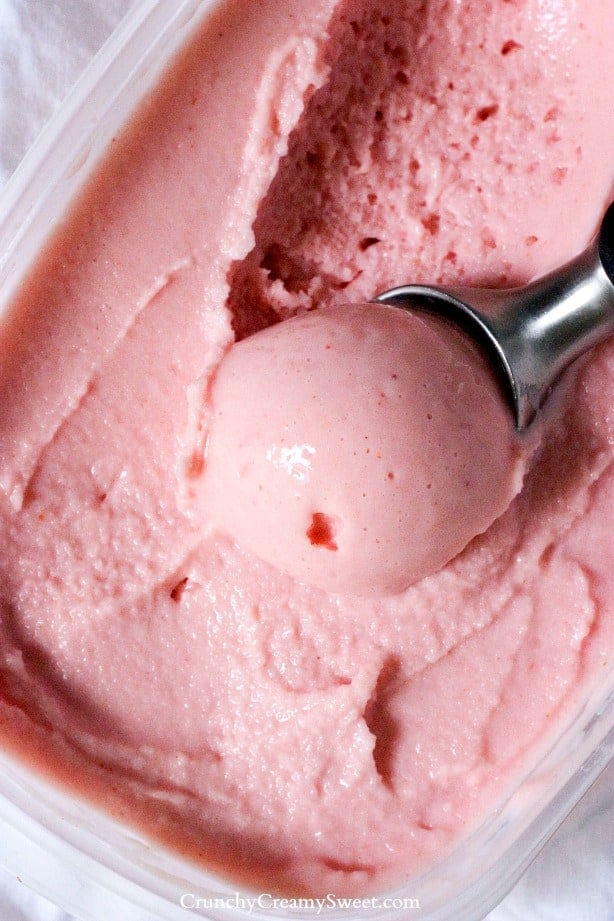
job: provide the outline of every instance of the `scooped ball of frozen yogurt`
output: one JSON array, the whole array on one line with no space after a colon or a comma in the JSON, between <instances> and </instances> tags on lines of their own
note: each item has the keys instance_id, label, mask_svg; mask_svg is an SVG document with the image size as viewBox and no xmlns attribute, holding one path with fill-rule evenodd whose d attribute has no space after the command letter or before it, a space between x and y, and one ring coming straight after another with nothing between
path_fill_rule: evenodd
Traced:
<instances>
[{"instance_id":1,"label":"scooped ball of frozen yogurt","mask_svg":"<svg viewBox=\"0 0 614 921\"><path fill-rule=\"evenodd\" d=\"M221 363L211 393L212 420L206 446L203 493L205 513L238 544L299 580L332 592L383 595L398 593L442 567L502 514L521 487L527 451L515 430L511 413L486 362L475 345L451 325L430 316L374 303L319 309L279 323L234 345Z\"/></svg>"}]
</instances>

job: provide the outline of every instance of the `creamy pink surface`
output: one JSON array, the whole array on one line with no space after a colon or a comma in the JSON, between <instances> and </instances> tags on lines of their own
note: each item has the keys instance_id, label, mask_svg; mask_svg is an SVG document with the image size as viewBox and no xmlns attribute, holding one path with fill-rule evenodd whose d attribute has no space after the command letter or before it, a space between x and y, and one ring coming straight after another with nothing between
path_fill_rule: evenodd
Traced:
<instances>
[{"instance_id":1,"label":"creamy pink surface","mask_svg":"<svg viewBox=\"0 0 614 921\"><path fill-rule=\"evenodd\" d=\"M329 591L366 595L396 594L443 567L503 512L520 489L531 440L516 436L512 414L491 370L475 346L450 325L426 316L373 303L323 308L286 320L237 343L220 363L211 390L211 420L206 441L203 510L230 538L293 577Z\"/></svg>"},{"instance_id":2,"label":"creamy pink surface","mask_svg":"<svg viewBox=\"0 0 614 921\"><path fill-rule=\"evenodd\" d=\"M544 416L542 448L534 454L522 491L499 520L444 568L395 598L360 598L308 588L240 547L218 530L201 501L204 444L210 421L212 376L232 340L304 308L369 299L376 291L407 280L518 283L570 257L585 244L612 189L614 116L608 93L614 23L606 4L538 0L407 3L267 0L249 3L225 2L112 149L11 305L0 332L0 720L5 741L124 817L221 871L277 890L360 893L393 884L443 855L505 796L592 689L606 682L614 643L614 569L612 557L614 347L607 343L566 375Z\"/></svg>"}]
</instances>

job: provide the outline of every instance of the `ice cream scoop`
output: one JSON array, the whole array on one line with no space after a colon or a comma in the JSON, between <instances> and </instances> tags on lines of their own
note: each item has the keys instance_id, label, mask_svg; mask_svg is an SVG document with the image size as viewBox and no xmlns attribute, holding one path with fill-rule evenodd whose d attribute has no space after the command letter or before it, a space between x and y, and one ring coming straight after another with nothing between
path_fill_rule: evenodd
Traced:
<instances>
[{"instance_id":1,"label":"ice cream scoop","mask_svg":"<svg viewBox=\"0 0 614 921\"><path fill-rule=\"evenodd\" d=\"M527 286L508 290L452 289L413 285L388 290L370 304L321 309L280 323L233 346L222 363L211 392L211 424L207 442L203 497L207 514L236 542L295 578L328 590L364 594L394 594L441 568L504 512L520 488L532 441L521 437L557 376L579 354L614 331L614 206L609 207L594 243L566 266ZM501 376L504 388L497 387L492 368ZM503 392L513 407L515 427ZM469 338L455 324L470 332Z\"/></svg>"},{"instance_id":2,"label":"ice cream scoop","mask_svg":"<svg viewBox=\"0 0 614 921\"><path fill-rule=\"evenodd\" d=\"M598 233L587 249L562 267L526 286L508 289L462 288L409 285L388 290L375 298L379 302L412 309L425 309L455 322L483 344L502 380L513 410L518 430L523 430L530 424L552 385L564 369L583 352L614 333L614 202L607 210Z\"/></svg>"},{"instance_id":3,"label":"ice cream scoop","mask_svg":"<svg viewBox=\"0 0 614 921\"><path fill-rule=\"evenodd\" d=\"M374 303L321 308L287 320L236 343L220 364L210 392L211 421L206 445L202 503L203 515L238 544L298 580L331 591L364 595L396 594L448 562L505 510L522 485L528 446L515 429L500 387L480 349L464 334L441 318Z\"/></svg>"}]
</instances>

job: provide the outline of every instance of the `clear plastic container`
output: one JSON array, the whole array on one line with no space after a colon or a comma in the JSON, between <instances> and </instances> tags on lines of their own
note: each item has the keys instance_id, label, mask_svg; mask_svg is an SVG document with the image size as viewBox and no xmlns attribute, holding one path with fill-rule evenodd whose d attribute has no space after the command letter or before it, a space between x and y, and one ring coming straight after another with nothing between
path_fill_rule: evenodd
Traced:
<instances>
[{"instance_id":1,"label":"clear plastic container","mask_svg":"<svg viewBox=\"0 0 614 921\"><path fill-rule=\"evenodd\" d=\"M23 764L0 752L0 863L34 889L81 918L95 921L124 916L125 899L133 905L133 919L203 917L224 921L248 918L354 919L358 913L357 906L273 905L267 895L242 891L169 852L62 789L35 775ZM41 247L117 131L157 79L164 67L218 0L142 0L114 33L16 172L0 200L0 311L5 307ZM506 802L441 862L405 886L359 906L361 919L395 919L418 917L423 921L478 921L506 894L614 754L614 691L609 683L588 700L534 768L522 778Z\"/></svg>"}]
</instances>

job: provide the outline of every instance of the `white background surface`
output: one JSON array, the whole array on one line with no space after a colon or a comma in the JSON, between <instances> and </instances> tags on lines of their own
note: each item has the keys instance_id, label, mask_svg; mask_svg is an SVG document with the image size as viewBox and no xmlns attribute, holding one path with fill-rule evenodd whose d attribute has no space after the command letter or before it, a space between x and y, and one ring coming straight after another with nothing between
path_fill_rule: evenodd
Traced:
<instances>
[{"instance_id":1,"label":"white background surface","mask_svg":"<svg viewBox=\"0 0 614 921\"><path fill-rule=\"evenodd\" d=\"M0 189L4 184L45 122L64 97L89 60L132 4L132 0L0 0ZM514 890L489 916L489 921L614 921L614 763L601 777L543 851ZM19 881L0 869L0 921L70 921L69 916L27 889ZM108 921L131 921L131 907L127 905L123 917Z\"/></svg>"}]
</instances>

